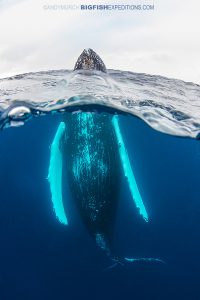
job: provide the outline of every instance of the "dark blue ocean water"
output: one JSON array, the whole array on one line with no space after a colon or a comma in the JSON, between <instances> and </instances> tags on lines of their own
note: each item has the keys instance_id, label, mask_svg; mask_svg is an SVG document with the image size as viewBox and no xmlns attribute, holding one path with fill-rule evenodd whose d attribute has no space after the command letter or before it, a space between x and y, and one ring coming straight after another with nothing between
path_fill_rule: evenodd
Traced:
<instances>
[{"instance_id":1,"label":"dark blue ocean water","mask_svg":"<svg viewBox=\"0 0 200 300\"><path fill-rule=\"evenodd\" d=\"M200 299L200 198L199 193L200 171L200 144L198 140L170 136L153 130L141 120L134 117L120 116L120 123L138 185L150 217L150 221L147 225L138 215L129 193L127 185L123 181L116 225L115 244L116 251L126 256L139 257L146 256L158 257L164 259L167 265L140 262L123 267L119 266L109 271L104 269L112 264L90 237L81 223L69 193L65 195L69 200L71 211L68 228L59 223L54 214L52 207L49 185L47 179L51 143L61 118L60 114L34 119L19 128L9 128L0 132L0 300L12 299L27 300L101 299L141 299L169 299L176 300L181 299L196 300Z\"/></svg>"}]
</instances>

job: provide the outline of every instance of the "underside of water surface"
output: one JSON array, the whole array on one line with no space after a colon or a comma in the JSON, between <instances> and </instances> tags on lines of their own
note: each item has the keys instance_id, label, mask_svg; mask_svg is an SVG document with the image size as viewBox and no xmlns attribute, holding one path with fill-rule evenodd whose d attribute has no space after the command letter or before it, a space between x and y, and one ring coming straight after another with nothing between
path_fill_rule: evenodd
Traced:
<instances>
[{"instance_id":1,"label":"underside of water surface","mask_svg":"<svg viewBox=\"0 0 200 300\"><path fill-rule=\"evenodd\" d=\"M114 114L117 113L130 114L139 117L156 130L172 135L185 137L198 138L200 131L200 86L194 83L158 76L125 71L109 70L107 74L99 71L81 70L74 71L64 70L54 70L43 72L29 73L18 75L0 80L0 128L23 125L23 123L32 117L46 114L82 111L93 111L98 112L107 111Z\"/></svg>"}]
</instances>

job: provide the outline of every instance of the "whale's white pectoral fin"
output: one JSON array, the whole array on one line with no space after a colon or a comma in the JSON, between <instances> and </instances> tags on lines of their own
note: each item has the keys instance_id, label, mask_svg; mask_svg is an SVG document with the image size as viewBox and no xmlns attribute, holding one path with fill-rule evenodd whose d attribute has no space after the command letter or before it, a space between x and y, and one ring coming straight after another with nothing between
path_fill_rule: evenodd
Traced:
<instances>
[{"instance_id":1,"label":"whale's white pectoral fin","mask_svg":"<svg viewBox=\"0 0 200 300\"><path fill-rule=\"evenodd\" d=\"M56 216L60 222L66 225L68 225L68 221L65 212L62 200L62 154L60 150L60 142L63 136L65 129L65 124L66 123L62 122L60 123L53 141L51 145L50 163L49 167L48 180L50 184L50 188L52 197L53 206Z\"/></svg>"},{"instance_id":2,"label":"whale's white pectoral fin","mask_svg":"<svg viewBox=\"0 0 200 300\"><path fill-rule=\"evenodd\" d=\"M118 116L114 116L112 120L113 125L115 130L118 141L119 147L119 152L124 172L126 178L132 195L132 197L135 203L137 208L138 208L140 213L143 217L146 222L148 222L148 215L145 207L142 200L133 172L131 166L126 148L124 144L123 138L120 130Z\"/></svg>"}]
</instances>

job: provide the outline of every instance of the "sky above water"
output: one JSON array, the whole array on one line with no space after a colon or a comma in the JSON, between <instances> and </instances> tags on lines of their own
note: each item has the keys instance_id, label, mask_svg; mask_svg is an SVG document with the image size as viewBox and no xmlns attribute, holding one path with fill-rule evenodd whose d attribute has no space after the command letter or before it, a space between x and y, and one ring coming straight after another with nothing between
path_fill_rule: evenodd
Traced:
<instances>
[{"instance_id":1,"label":"sky above water","mask_svg":"<svg viewBox=\"0 0 200 300\"><path fill-rule=\"evenodd\" d=\"M42 0L0 0L0 78L25 72L55 69L72 69L77 58L84 48L93 48L101 57L108 68L160 75L191 81L200 84L200 20L199 16L200 4L198 0L188 1L184 0L126 1L87 1ZM73 5L108 4L116 5L121 4L140 5L147 4L154 5L154 9L148 10L114 10L104 11L72 9L61 9L58 5Z\"/></svg>"}]
</instances>

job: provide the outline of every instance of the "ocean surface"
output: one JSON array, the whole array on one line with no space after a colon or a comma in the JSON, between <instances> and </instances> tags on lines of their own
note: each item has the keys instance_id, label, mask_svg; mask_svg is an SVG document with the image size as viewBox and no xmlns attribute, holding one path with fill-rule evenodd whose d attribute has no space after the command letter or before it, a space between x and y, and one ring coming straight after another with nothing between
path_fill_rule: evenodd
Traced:
<instances>
[{"instance_id":1,"label":"ocean surface","mask_svg":"<svg viewBox=\"0 0 200 300\"><path fill-rule=\"evenodd\" d=\"M106 74L99 71L83 71L55 70L52 71L22 74L0 80L0 128L7 126L16 126L21 124L32 116L51 113L56 111L58 112L79 110L83 106L88 105L90 108L107 110L118 111L131 114L142 119L153 128L162 132L179 136L198 137L200 130L200 85L175 79L170 79L165 77L121 71L109 70Z\"/></svg>"},{"instance_id":2,"label":"ocean surface","mask_svg":"<svg viewBox=\"0 0 200 300\"><path fill-rule=\"evenodd\" d=\"M200 143L198 139L200 130L200 85L157 76L110 70L106 76L100 73L90 74L72 73L66 70L22 74L0 80L0 179L0 299L32 300L116 299L161 300L166 299L177 300L181 299L200 300L200 197L199 193L200 175ZM124 256L139 257L157 257L164 260L166 264L151 262L136 262L127 266L120 266L107 270L112 263L96 245L83 226L70 194L66 192L70 205L69 225L65 226L56 219L52 205L49 184L47 179L50 155L50 146L64 114L82 110L112 113L118 112L120 125L139 189L149 215L149 223L144 222L136 210L126 183L123 179L115 231L115 250Z\"/></svg>"}]
</instances>

